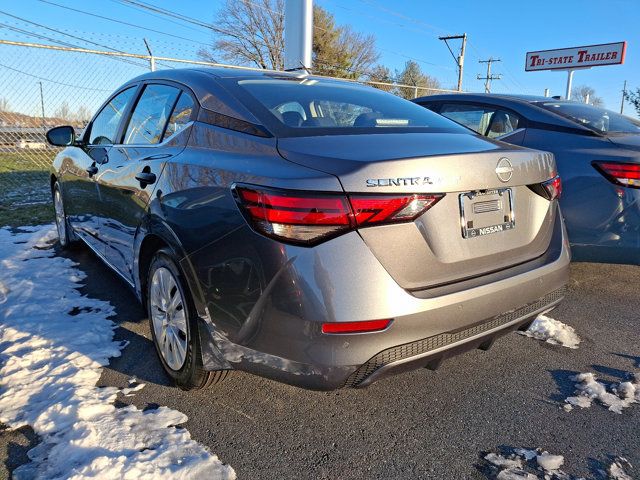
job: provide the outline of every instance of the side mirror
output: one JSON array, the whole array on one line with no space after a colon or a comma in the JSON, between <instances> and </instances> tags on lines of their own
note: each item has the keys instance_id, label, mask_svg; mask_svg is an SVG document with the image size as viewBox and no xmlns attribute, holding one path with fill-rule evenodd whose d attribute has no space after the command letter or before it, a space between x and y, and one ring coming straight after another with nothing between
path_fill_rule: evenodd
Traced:
<instances>
[{"instance_id":1,"label":"side mirror","mask_svg":"<svg viewBox=\"0 0 640 480\"><path fill-rule=\"evenodd\" d=\"M65 146L69 146L75 144L75 129L71 126L62 126L58 127L55 127L47 131L46 136L47 140L51 145L64 147Z\"/></svg>"}]
</instances>

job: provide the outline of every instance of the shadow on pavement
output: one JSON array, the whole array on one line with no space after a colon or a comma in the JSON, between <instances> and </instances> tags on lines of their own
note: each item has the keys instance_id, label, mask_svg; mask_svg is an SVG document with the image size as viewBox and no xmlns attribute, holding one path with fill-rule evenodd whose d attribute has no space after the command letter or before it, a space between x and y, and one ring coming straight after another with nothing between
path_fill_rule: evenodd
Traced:
<instances>
[{"instance_id":1,"label":"shadow on pavement","mask_svg":"<svg viewBox=\"0 0 640 480\"><path fill-rule=\"evenodd\" d=\"M0 424L0 449L5 450L0 454L1 458L5 458L4 468L0 467L0 477L5 478L11 478L14 470L18 467L31 461L26 453L39 443L39 438L30 426L26 426L13 430L8 429L5 425Z\"/></svg>"},{"instance_id":2,"label":"shadow on pavement","mask_svg":"<svg viewBox=\"0 0 640 480\"><path fill-rule=\"evenodd\" d=\"M575 381L571 378L580 373L581 372L559 369L555 370L549 370L549 371L557 385L557 392L549 396L551 401L563 403L566 398L574 394L575 390Z\"/></svg>"},{"instance_id":3,"label":"shadow on pavement","mask_svg":"<svg viewBox=\"0 0 640 480\"><path fill-rule=\"evenodd\" d=\"M110 359L110 365L104 368L114 370L128 377L136 377L141 383L152 383L166 386L171 385L163 370L159 361L150 335L147 317L137 298L126 283L122 280L85 246L79 246L68 252L57 252L58 255L67 257L80 264L87 277L83 280L84 286L79 289L85 295L110 302L115 308L118 313L117 318L110 318L119 325L115 332L115 339L128 342L126 353L119 357Z\"/></svg>"}]
</instances>

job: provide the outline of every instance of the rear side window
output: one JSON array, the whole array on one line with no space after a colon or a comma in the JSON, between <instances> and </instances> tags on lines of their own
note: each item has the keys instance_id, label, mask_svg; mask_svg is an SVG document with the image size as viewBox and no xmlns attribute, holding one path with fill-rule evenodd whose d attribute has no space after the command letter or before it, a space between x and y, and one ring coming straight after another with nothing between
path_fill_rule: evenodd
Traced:
<instances>
[{"instance_id":1,"label":"rear side window","mask_svg":"<svg viewBox=\"0 0 640 480\"><path fill-rule=\"evenodd\" d=\"M109 102L100 112L95 118L92 124L90 132L89 144L96 145L112 144L115 143L115 137L117 133L120 122L127 105L136 91L136 87L131 87L115 96Z\"/></svg>"},{"instance_id":2,"label":"rear side window","mask_svg":"<svg viewBox=\"0 0 640 480\"><path fill-rule=\"evenodd\" d=\"M172 110L180 93L179 89L170 86L153 84L146 86L133 111L124 139L124 144L146 145L159 143L162 138L164 130Z\"/></svg>"},{"instance_id":3,"label":"rear side window","mask_svg":"<svg viewBox=\"0 0 640 480\"><path fill-rule=\"evenodd\" d=\"M495 107L487 106L460 104L444 104L440 110L440 114L463 125L472 130L480 134L490 138L494 138L509 134L518 129L521 122L520 117L513 113Z\"/></svg>"},{"instance_id":4,"label":"rear side window","mask_svg":"<svg viewBox=\"0 0 640 480\"><path fill-rule=\"evenodd\" d=\"M163 139L164 140L181 131L187 126L190 121L194 108L194 104L193 100L189 94L182 92L170 116Z\"/></svg>"}]
</instances>

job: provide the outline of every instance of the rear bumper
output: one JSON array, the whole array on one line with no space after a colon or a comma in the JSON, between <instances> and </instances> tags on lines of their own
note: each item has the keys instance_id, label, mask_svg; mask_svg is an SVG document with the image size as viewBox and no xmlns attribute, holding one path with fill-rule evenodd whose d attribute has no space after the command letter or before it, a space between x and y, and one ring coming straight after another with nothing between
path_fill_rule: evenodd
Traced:
<instances>
[{"instance_id":1,"label":"rear bumper","mask_svg":"<svg viewBox=\"0 0 640 480\"><path fill-rule=\"evenodd\" d=\"M443 333L438 335L406 344L392 347L380 352L369 360L350 375L346 382L346 386L363 387L388 376L422 367L437 368L441 361L447 358L475 348L488 349L495 339L509 332L528 325L537 315L554 307L564 298L564 289L559 289L532 303L523 307L461 330Z\"/></svg>"},{"instance_id":2,"label":"rear bumper","mask_svg":"<svg viewBox=\"0 0 640 480\"><path fill-rule=\"evenodd\" d=\"M231 334L212 322L203 323L202 345L206 368L233 368L309 389L330 390L346 386L364 387L388 375L433 364L460 351L489 343L495 338L530 322L539 313L551 309L561 301L569 273L570 255L563 224L558 214L551 248L543 257L504 271L427 291L409 292L400 288L369 252L354 232L312 249L290 251L290 260L263 292L240 328ZM364 334L328 335L320 333L322 322L369 320L393 318L392 324L384 331Z\"/></svg>"}]
</instances>

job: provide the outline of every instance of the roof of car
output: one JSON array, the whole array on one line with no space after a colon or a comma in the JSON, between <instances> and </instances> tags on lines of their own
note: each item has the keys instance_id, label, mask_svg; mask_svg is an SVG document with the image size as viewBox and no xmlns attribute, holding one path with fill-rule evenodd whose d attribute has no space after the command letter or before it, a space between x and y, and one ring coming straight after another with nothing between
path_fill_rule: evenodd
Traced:
<instances>
[{"instance_id":1,"label":"roof of car","mask_svg":"<svg viewBox=\"0 0 640 480\"><path fill-rule=\"evenodd\" d=\"M439 94L420 97L413 100L414 102L421 103L425 103L445 100L460 99L475 101L485 101L488 99L495 99L508 100L531 103L560 101L556 98L540 96L519 94L489 93L450 93L448 94Z\"/></svg>"},{"instance_id":2,"label":"roof of car","mask_svg":"<svg viewBox=\"0 0 640 480\"><path fill-rule=\"evenodd\" d=\"M139 81L155 79L171 79L185 82L196 77L202 78L202 75L212 76L216 78L236 78L240 79L265 77L269 78L294 79L322 78L326 80L330 80L341 81L335 78L315 76L303 71L279 71L263 69L258 69L246 67L193 67L191 68L181 68L161 70L146 73L137 77L130 81Z\"/></svg>"}]
</instances>

